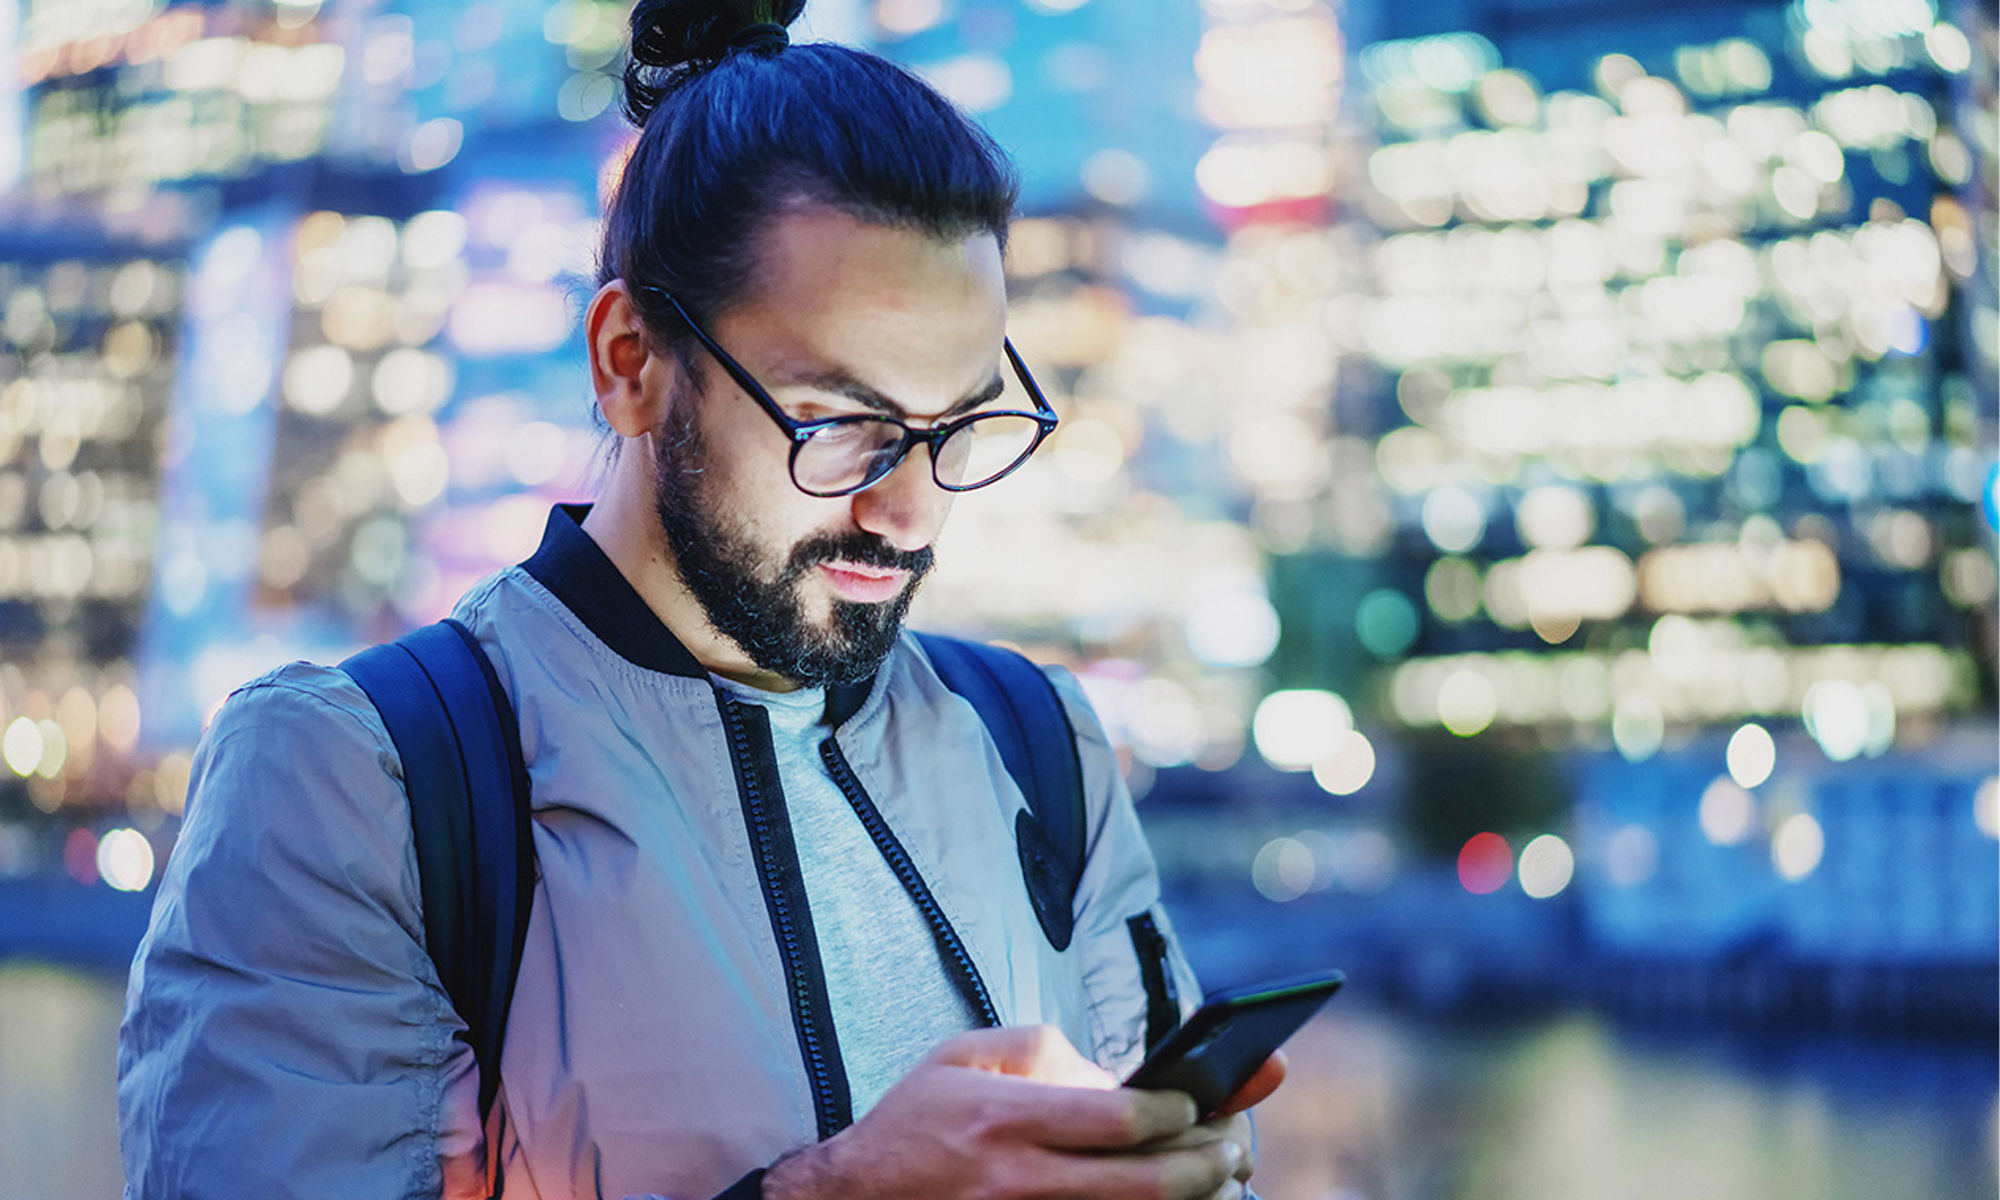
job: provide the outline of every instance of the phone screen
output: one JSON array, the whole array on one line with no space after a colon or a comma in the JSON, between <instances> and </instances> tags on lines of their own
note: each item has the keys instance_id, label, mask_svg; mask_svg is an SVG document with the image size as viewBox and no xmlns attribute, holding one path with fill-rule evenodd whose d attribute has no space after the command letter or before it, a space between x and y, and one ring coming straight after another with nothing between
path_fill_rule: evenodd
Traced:
<instances>
[{"instance_id":1,"label":"phone screen","mask_svg":"<svg viewBox=\"0 0 2000 1200\"><path fill-rule=\"evenodd\" d=\"M1160 1043L1126 1082L1127 1087L1180 1090L1192 1096L1204 1117L1210 1116L1231 1096L1244 1086L1268 1057L1301 1026L1343 985L1344 975L1336 970L1279 982L1225 990L1213 994L1197 1012Z\"/></svg>"}]
</instances>

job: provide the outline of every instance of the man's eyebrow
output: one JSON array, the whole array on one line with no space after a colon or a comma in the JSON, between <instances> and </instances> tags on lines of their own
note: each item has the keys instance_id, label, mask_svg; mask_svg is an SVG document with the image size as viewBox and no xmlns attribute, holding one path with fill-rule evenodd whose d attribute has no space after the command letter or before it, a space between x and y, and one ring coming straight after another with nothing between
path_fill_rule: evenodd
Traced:
<instances>
[{"instance_id":1,"label":"man's eyebrow","mask_svg":"<svg viewBox=\"0 0 2000 1200\"><path fill-rule=\"evenodd\" d=\"M900 419L907 419L909 414L906 408L879 391L861 382L842 369L829 368L820 370L781 374L775 382L778 386L807 388L843 397L877 412ZM985 385L961 398L935 419L942 422L972 411L1000 396L1004 390L1004 383L998 370Z\"/></svg>"}]
</instances>

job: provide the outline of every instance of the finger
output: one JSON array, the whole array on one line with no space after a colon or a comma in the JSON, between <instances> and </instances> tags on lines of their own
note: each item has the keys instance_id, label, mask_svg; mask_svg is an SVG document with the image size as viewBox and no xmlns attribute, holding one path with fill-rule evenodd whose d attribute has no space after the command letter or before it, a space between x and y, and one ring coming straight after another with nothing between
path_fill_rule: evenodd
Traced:
<instances>
[{"instance_id":1,"label":"finger","mask_svg":"<svg viewBox=\"0 0 2000 1200\"><path fill-rule=\"evenodd\" d=\"M1033 1079L1039 1082L1079 1088L1111 1089L1117 1086L1116 1080L1099 1066L1082 1056L1056 1026L1043 1025L1006 1027L977 1030L953 1037L940 1044L929 1056L932 1061Z\"/></svg>"},{"instance_id":2,"label":"finger","mask_svg":"<svg viewBox=\"0 0 2000 1200\"><path fill-rule=\"evenodd\" d=\"M1242 1153L1242 1160L1235 1173L1235 1179L1247 1181L1254 1172L1254 1151L1249 1119L1245 1114L1211 1118L1174 1137L1145 1146L1148 1151L1188 1149L1211 1145L1225 1139L1235 1142Z\"/></svg>"},{"instance_id":3,"label":"finger","mask_svg":"<svg viewBox=\"0 0 2000 1200\"><path fill-rule=\"evenodd\" d=\"M1259 1068L1249 1081L1217 1109L1218 1115L1228 1115L1243 1111L1264 1100L1281 1085L1287 1074L1287 1059L1283 1050L1274 1052Z\"/></svg>"},{"instance_id":4,"label":"finger","mask_svg":"<svg viewBox=\"0 0 2000 1200\"><path fill-rule=\"evenodd\" d=\"M1049 1148L1102 1151L1129 1150L1170 1139L1193 1128L1197 1115L1193 1101L1181 1092L1080 1088L988 1076L982 1100L995 1132Z\"/></svg>"},{"instance_id":5,"label":"finger","mask_svg":"<svg viewBox=\"0 0 2000 1200\"><path fill-rule=\"evenodd\" d=\"M1241 1159L1241 1148L1226 1140L1199 1149L1173 1152L1160 1157L1161 1185L1159 1194L1174 1200L1196 1200L1211 1196L1232 1182Z\"/></svg>"},{"instance_id":6,"label":"finger","mask_svg":"<svg viewBox=\"0 0 2000 1200\"><path fill-rule=\"evenodd\" d=\"M1085 1158L1071 1157L1062 1164L1062 1193L1086 1195L1104 1200L1207 1200L1231 1186L1242 1152L1234 1143L1224 1140L1202 1148L1143 1154Z\"/></svg>"},{"instance_id":7,"label":"finger","mask_svg":"<svg viewBox=\"0 0 2000 1200\"><path fill-rule=\"evenodd\" d=\"M1241 1152L1241 1159L1233 1178L1246 1184L1255 1171L1255 1153L1254 1136L1249 1117L1240 1113L1227 1117L1217 1118L1210 1122L1218 1128L1222 1135L1235 1142Z\"/></svg>"},{"instance_id":8,"label":"finger","mask_svg":"<svg viewBox=\"0 0 2000 1200\"><path fill-rule=\"evenodd\" d=\"M1149 1152L1190 1149L1211 1145L1230 1135L1225 1120L1199 1123L1170 1137L1147 1143L1143 1148Z\"/></svg>"}]
</instances>

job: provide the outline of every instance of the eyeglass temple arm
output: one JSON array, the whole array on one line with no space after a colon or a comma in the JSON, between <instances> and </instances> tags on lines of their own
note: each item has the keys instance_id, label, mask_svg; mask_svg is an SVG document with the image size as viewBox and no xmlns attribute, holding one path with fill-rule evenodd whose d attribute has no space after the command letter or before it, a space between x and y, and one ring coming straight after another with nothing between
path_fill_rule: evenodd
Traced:
<instances>
[{"instance_id":1,"label":"eyeglass temple arm","mask_svg":"<svg viewBox=\"0 0 2000 1200\"><path fill-rule=\"evenodd\" d=\"M641 289L662 296L735 383L747 393L776 420L796 440L800 438L801 424L784 412L755 379L696 322L674 295L667 289L651 285L641 285Z\"/></svg>"},{"instance_id":2,"label":"eyeglass temple arm","mask_svg":"<svg viewBox=\"0 0 2000 1200\"><path fill-rule=\"evenodd\" d=\"M1051 426L1060 419L1021 358L1009 338L1003 337L1003 348L1014 371L1028 392L1037 409L1051 419Z\"/></svg>"},{"instance_id":3,"label":"eyeglass temple arm","mask_svg":"<svg viewBox=\"0 0 2000 1200\"><path fill-rule=\"evenodd\" d=\"M652 285L641 285L643 289L662 296L733 380L779 421L795 438L803 425L786 415L758 382L697 323L673 294L666 289ZM1060 419L1009 339L1003 336L1003 348L1015 373L1029 393L1036 408L1050 419L1051 426Z\"/></svg>"}]
</instances>

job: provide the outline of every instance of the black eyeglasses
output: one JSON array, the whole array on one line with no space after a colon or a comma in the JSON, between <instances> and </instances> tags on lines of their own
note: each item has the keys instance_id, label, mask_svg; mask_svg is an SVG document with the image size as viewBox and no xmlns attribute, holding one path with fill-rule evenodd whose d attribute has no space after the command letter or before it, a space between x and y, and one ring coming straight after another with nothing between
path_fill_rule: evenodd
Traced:
<instances>
[{"instance_id":1,"label":"black eyeglasses","mask_svg":"<svg viewBox=\"0 0 2000 1200\"><path fill-rule=\"evenodd\" d=\"M1004 410L975 413L926 428L916 428L892 416L855 414L799 422L785 413L768 392L695 321L670 291L646 285L640 289L663 297L736 384L751 396L791 439L790 470L795 486L808 495L825 498L849 495L870 487L891 473L916 444L928 446L934 482L945 491L966 492L995 482L1022 466L1058 424L1057 416L1011 344L1003 338L1003 347L1012 370L1034 404L1034 412Z\"/></svg>"}]
</instances>

